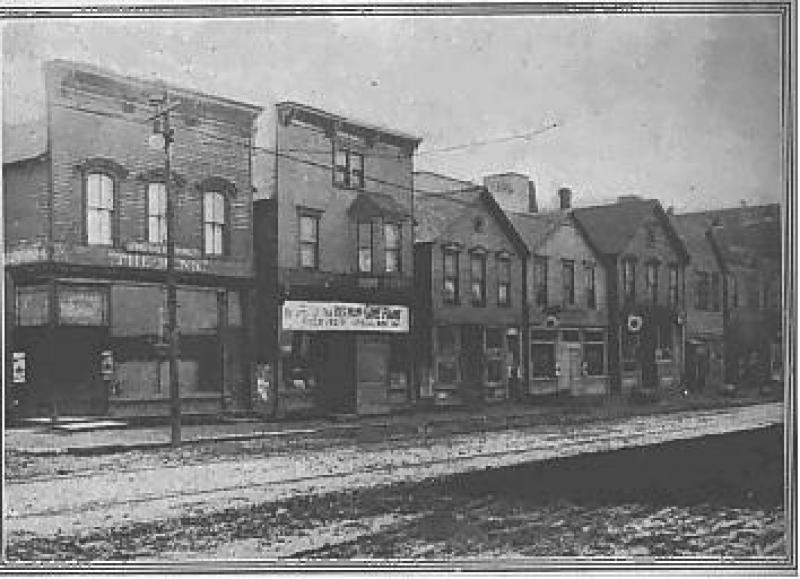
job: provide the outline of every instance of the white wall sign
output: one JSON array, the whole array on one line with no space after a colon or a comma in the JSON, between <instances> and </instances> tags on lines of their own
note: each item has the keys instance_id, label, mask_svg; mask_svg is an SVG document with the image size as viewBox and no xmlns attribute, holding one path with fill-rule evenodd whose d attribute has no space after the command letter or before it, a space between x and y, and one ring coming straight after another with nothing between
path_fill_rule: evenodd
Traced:
<instances>
[{"instance_id":1,"label":"white wall sign","mask_svg":"<svg viewBox=\"0 0 800 579\"><path fill-rule=\"evenodd\" d=\"M405 333L409 331L409 311L406 306L394 305L376 305L353 303L299 301L285 301L282 311L282 330L319 331L352 331Z\"/></svg>"},{"instance_id":2,"label":"white wall sign","mask_svg":"<svg viewBox=\"0 0 800 579\"><path fill-rule=\"evenodd\" d=\"M18 384L26 382L26 352L13 352L12 361L12 372L13 376L12 381Z\"/></svg>"}]
</instances>

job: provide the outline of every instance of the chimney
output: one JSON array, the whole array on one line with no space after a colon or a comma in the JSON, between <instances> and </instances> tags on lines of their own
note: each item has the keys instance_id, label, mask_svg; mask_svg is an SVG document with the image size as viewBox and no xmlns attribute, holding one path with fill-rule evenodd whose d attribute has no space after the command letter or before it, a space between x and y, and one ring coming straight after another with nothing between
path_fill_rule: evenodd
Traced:
<instances>
[{"instance_id":1,"label":"chimney","mask_svg":"<svg viewBox=\"0 0 800 579\"><path fill-rule=\"evenodd\" d=\"M666 210L667 215L672 216L674 215L674 207L672 206L668 206L668 207Z\"/></svg>"},{"instance_id":2,"label":"chimney","mask_svg":"<svg viewBox=\"0 0 800 579\"><path fill-rule=\"evenodd\" d=\"M560 209L571 209L571 202L572 192L570 188L563 187L558 190L559 201L559 205Z\"/></svg>"},{"instance_id":3,"label":"chimney","mask_svg":"<svg viewBox=\"0 0 800 579\"><path fill-rule=\"evenodd\" d=\"M528 184L528 213L538 213L538 207L536 195L536 189L535 184L531 179Z\"/></svg>"},{"instance_id":4,"label":"chimney","mask_svg":"<svg viewBox=\"0 0 800 579\"><path fill-rule=\"evenodd\" d=\"M617 197L617 202L621 204L624 203L638 201L642 199L639 195L621 195Z\"/></svg>"}]
</instances>

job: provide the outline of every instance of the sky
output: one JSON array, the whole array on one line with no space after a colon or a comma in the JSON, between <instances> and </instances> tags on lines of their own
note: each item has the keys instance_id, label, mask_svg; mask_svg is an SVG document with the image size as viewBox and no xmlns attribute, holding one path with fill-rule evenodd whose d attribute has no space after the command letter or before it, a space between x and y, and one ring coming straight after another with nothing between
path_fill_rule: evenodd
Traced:
<instances>
[{"instance_id":1,"label":"sky","mask_svg":"<svg viewBox=\"0 0 800 579\"><path fill-rule=\"evenodd\" d=\"M571 187L575 206L588 205L631 194L658 199L678 212L783 201L780 22L778 15L670 15L666 14L532 15L525 16L437 17L325 17L212 19L38 20L3 23L3 123L34 119L42 110L41 62L57 57L94 64L127 75L155 79L267 107L279 100L294 100L346 116L421 137L414 168L478 182L489 173L513 171L526 174L536 182L540 208L555 207L558 187ZM271 115L264 115L258 126L264 141L270 133Z\"/></svg>"}]
</instances>

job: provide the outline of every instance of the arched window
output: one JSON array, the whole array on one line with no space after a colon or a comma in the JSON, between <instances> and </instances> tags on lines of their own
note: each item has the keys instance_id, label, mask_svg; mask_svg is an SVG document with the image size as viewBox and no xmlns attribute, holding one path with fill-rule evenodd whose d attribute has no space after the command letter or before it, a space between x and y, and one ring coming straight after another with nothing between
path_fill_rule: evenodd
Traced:
<instances>
[{"instance_id":1,"label":"arched window","mask_svg":"<svg viewBox=\"0 0 800 579\"><path fill-rule=\"evenodd\" d=\"M107 174L99 172L88 172L85 177L86 203L86 240L89 245L113 245L115 205L115 188L114 179Z\"/></svg>"},{"instance_id":2,"label":"arched window","mask_svg":"<svg viewBox=\"0 0 800 579\"><path fill-rule=\"evenodd\" d=\"M203 228L204 250L204 255L225 255L225 242L227 230L226 215L226 199L223 193L216 191L205 191L203 194Z\"/></svg>"}]
</instances>

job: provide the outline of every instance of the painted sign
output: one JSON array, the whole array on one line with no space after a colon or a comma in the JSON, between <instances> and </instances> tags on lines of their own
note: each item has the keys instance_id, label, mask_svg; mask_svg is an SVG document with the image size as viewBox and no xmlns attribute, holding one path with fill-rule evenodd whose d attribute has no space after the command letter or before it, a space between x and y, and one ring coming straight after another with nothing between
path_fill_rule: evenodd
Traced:
<instances>
[{"instance_id":1,"label":"painted sign","mask_svg":"<svg viewBox=\"0 0 800 579\"><path fill-rule=\"evenodd\" d=\"M406 306L392 305L376 305L351 303L298 301L286 301L283 306L282 330L317 331L353 331L406 333L409 329L409 311Z\"/></svg>"},{"instance_id":2,"label":"painted sign","mask_svg":"<svg viewBox=\"0 0 800 579\"><path fill-rule=\"evenodd\" d=\"M13 352L12 359L12 381L16 384L24 384L26 381L26 352Z\"/></svg>"},{"instance_id":3,"label":"painted sign","mask_svg":"<svg viewBox=\"0 0 800 579\"><path fill-rule=\"evenodd\" d=\"M109 251L108 256L110 262L112 266L142 269L151 269L166 270L167 260L165 256L157 254L141 253L126 253L113 251ZM176 255L175 262L175 270L193 273L205 273L210 271L211 267L209 260L202 260L178 257Z\"/></svg>"},{"instance_id":4,"label":"painted sign","mask_svg":"<svg viewBox=\"0 0 800 579\"><path fill-rule=\"evenodd\" d=\"M106 293L101 289L58 288L59 321L63 324L92 325L103 325L106 321Z\"/></svg>"},{"instance_id":5,"label":"painted sign","mask_svg":"<svg viewBox=\"0 0 800 579\"><path fill-rule=\"evenodd\" d=\"M6 250L4 255L5 265L9 266L27 263L32 263L45 261L47 257L46 251L44 247L40 245L32 245L30 246L21 246Z\"/></svg>"},{"instance_id":6,"label":"painted sign","mask_svg":"<svg viewBox=\"0 0 800 579\"><path fill-rule=\"evenodd\" d=\"M104 379L109 379L113 378L114 370L114 363L113 352L110 350L105 350L101 352L101 373Z\"/></svg>"}]
</instances>

